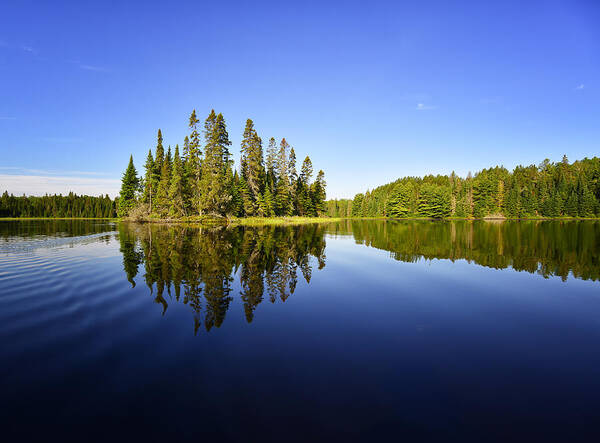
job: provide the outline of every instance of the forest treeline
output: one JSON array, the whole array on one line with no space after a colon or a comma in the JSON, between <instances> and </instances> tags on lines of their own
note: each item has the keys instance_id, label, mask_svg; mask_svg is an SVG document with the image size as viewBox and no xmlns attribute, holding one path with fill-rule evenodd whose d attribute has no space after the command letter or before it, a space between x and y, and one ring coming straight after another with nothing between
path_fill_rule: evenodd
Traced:
<instances>
[{"instance_id":1,"label":"forest treeline","mask_svg":"<svg viewBox=\"0 0 600 443\"><path fill-rule=\"evenodd\" d=\"M18 217L73 218L111 218L116 217L116 203L108 195L97 197L82 195L82 196L72 193L72 192L65 196L61 195L47 195L39 197L35 196L15 196L5 191L0 198L0 217Z\"/></svg>"},{"instance_id":2,"label":"forest treeline","mask_svg":"<svg viewBox=\"0 0 600 443\"><path fill-rule=\"evenodd\" d=\"M135 218L155 217L160 218L175 218L197 215L212 215L244 217L251 216L265 217L278 216L317 216L326 214L325 199L326 184L323 171L318 172L314 181L312 162L308 156L303 160L299 173L296 168L296 153L284 138L278 145L274 137L269 140L265 159L263 152L263 143L254 127L253 121L248 119L243 133L239 171L233 168L233 160L229 148L231 144L223 115L212 110L206 119L202 130L194 109L188 123L190 133L184 138L182 150L176 145L173 153L170 146L164 151L162 131L158 130L157 143L154 153L150 149L145 164L145 174L139 178L131 157L122 179L122 186L118 206L119 216Z\"/></svg>"},{"instance_id":3,"label":"forest treeline","mask_svg":"<svg viewBox=\"0 0 600 443\"><path fill-rule=\"evenodd\" d=\"M600 217L600 158L584 159L571 163L565 155L560 163L555 163L545 160L539 165L518 166L511 172L503 167L493 167L463 178L455 174L418 177L406 177L357 195L351 200L331 200L326 202L328 215L334 217L387 217L391 218L418 217L438 218L455 217L467 218L502 217L518 218L523 217Z\"/></svg>"}]
</instances>

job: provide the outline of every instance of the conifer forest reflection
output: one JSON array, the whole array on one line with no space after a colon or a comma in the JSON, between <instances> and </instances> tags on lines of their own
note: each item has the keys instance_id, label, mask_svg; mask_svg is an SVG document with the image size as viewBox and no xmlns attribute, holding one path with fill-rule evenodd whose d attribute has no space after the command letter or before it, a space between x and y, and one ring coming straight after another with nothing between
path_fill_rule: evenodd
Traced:
<instances>
[{"instance_id":1,"label":"conifer forest reflection","mask_svg":"<svg viewBox=\"0 0 600 443\"><path fill-rule=\"evenodd\" d=\"M573 278L597 281L600 277L600 224L595 222L557 221L485 222L453 221L380 221L348 220L343 222L294 226L232 227L204 228L198 226L120 223L118 236L123 257L123 268L129 282L135 288L137 276L142 278L154 302L159 305L163 315L167 314L170 304L179 302L190 307L196 334L202 325L206 331L222 326L233 297L240 296L247 322L253 321L257 306L264 302L284 302L293 295L299 278L310 283L314 269L321 270L326 266L326 236L352 236L356 243L387 251L394 260L411 263L432 259L465 260L469 263L496 269L510 269L538 274L546 277ZM239 279L241 291L235 295L232 284L235 278Z\"/></svg>"}]
</instances>

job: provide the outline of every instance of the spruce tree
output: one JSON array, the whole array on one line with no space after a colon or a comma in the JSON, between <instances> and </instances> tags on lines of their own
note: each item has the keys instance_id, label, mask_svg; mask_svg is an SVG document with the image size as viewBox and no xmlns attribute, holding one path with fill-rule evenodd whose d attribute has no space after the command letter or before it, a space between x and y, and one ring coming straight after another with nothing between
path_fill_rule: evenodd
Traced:
<instances>
[{"instance_id":1,"label":"spruce tree","mask_svg":"<svg viewBox=\"0 0 600 443\"><path fill-rule=\"evenodd\" d=\"M277 162L277 143L272 136L269 140L269 146L267 149L267 159L266 163L267 175L267 184L270 188L272 193L276 192L275 191L275 185L277 178L277 173L278 169Z\"/></svg>"},{"instance_id":2,"label":"spruce tree","mask_svg":"<svg viewBox=\"0 0 600 443\"><path fill-rule=\"evenodd\" d=\"M316 177L315 181L312 185L312 191L311 195L312 199L312 203L316 216L321 216L325 215L327 211L326 202L326 184L323 170L319 170Z\"/></svg>"},{"instance_id":3,"label":"spruce tree","mask_svg":"<svg viewBox=\"0 0 600 443\"><path fill-rule=\"evenodd\" d=\"M215 115L214 109L212 110L205 122L205 144L204 159L201 166L201 176L199 186L199 208L200 214L217 214L224 215L227 211L231 196L228 192L227 173L227 168L230 168L229 153L228 147L231 143L229 140L224 119L222 114Z\"/></svg>"},{"instance_id":4,"label":"spruce tree","mask_svg":"<svg viewBox=\"0 0 600 443\"><path fill-rule=\"evenodd\" d=\"M246 182L252 201L256 202L262 192L264 187L265 173L262 146L262 142L254 128L253 121L247 118L246 126L243 135L241 146L241 160L242 174Z\"/></svg>"},{"instance_id":5,"label":"spruce tree","mask_svg":"<svg viewBox=\"0 0 600 443\"><path fill-rule=\"evenodd\" d=\"M186 215L186 208L184 194L185 183L184 182L183 167L181 159L179 155L179 147L176 145L173 162L173 169L171 173L171 178L168 196L169 200L169 215L172 217L180 217Z\"/></svg>"},{"instance_id":6,"label":"spruce tree","mask_svg":"<svg viewBox=\"0 0 600 443\"><path fill-rule=\"evenodd\" d=\"M169 199L170 177L170 169L169 162L165 159L162 164L161 176L156 193L155 212L162 216L166 215L169 211Z\"/></svg>"},{"instance_id":7,"label":"spruce tree","mask_svg":"<svg viewBox=\"0 0 600 443\"><path fill-rule=\"evenodd\" d=\"M289 146L284 137L280 144L277 160L278 169L276 186L275 205L276 214L282 216L291 215L290 200L290 187L289 182L287 153Z\"/></svg>"},{"instance_id":8,"label":"spruce tree","mask_svg":"<svg viewBox=\"0 0 600 443\"><path fill-rule=\"evenodd\" d=\"M163 161L164 161L164 153L162 132L158 128L157 139L157 144L154 159L151 186L153 190L153 198L156 194L161 177Z\"/></svg>"},{"instance_id":9,"label":"spruce tree","mask_svg":"<svg viewBox=\"0 0 600 443\"><path fill-rule=\"evenodd\" d=\"M150 210L152 210L152 204L153 194L155 191L152 186L153 180L154 161L151 150L149 150L146 162L144 166L145 168L144 188L143 199L144 202L150 204Z\"/></svg>"},{"instance_id":10,"label":"spruce tree","mask_svg":"<svg viewBox=\"0 0 600 443\"><path fill-rule=\"evenodd\" d=\"M138 182L137 172L134 165L132 156L131 154L128 166L123 175L119 199L118 213L119 217L124 217L128 215L130 210L135 206L135 202L136 192L138 188L139 180Z\"/></svg>"},{"instance_id":11,"label":"spruce tree","mask_svg":"<svg viewBox=\"0 0 600 443\"><path fill-rule=\"evenodd\" d=\"M192 131L187 144L187 151L186 172L188 180L189 194L191 205L197 213L201 213L201 193L200 189L201 171L201 158L202 152L200 148L200 137L197 126L199 122L194 108L189 119L189 127Z\"/></svg>"}]
</instances>

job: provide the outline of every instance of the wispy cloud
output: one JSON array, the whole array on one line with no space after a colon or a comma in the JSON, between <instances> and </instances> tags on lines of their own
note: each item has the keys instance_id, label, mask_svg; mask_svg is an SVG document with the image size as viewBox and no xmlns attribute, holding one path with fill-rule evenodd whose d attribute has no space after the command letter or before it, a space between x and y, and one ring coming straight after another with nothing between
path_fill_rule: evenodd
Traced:
<instances>
[{"instance_id":1,"label":"wispy cloud","mask_svg":"<svg viewBox=\"0 0 600 443\"><path fill-rule=\"evenodd\" d=\"M80 69L88 71L99 72L110 72L112 71L108 68L103 66L95 65L84 63L78 60L67 60L67 62L76 66Z\"/></svg>"},{"instance_id":2,"label":"wispy cloud","mask_svg":"<svg viewBox=\"0 0 600 443\"><path fill-rule=\"evenodd\" d=\"M423 103L418 103L416 107L416 110L422 111L429 110L437 109L437 106L431 105L427 105Z\"/></svg>"},{"instance_id":3,"label":"wispy cloud","mask_svg":"<svg viewBox=\"0 0 600 443\"><path fill-rule=\"evenodd\" d=\"M15 166L8 167L0 166L0 171L14 171L23 174L46 175L54 175L75 176L79 175L100 176L109 176L110 174L104 172L86 171L74 171L64 170L56 171L46 170L32 169L23 167Z\"/></svg>"},{"instance_id":4,"label":"wispy cloud","mask_svg":"<svg viewBox=\"0 0 600 443\"><path fill-rule=\"evenodd\" d=\"M21 45L21 49L26 52L30 53L34 55L37 55L38 53L38 51L34 48L31 46L27 45L23 45L22 47Z\"/></svg>"},{"instance_id":5,"label":"wispy cloud","mask_svg":"<svg viewBox=\"0 0 600 443\"><path fill-rule=\"evenodd\" d=\"M107 68L99 66L90 65L84 64L80 64L79 67L84 70L99 72L109 72L111 71Z\"/></svg>"},{"instance_id":6,"label":"wispy cloud","mask_svg":"<svg viewBox=\"0 0 600 443\"><path fill-rule=\"evenodd\" d=\"M119 179L109 179L82 177L50 176L34 175L20 175L0 174L0 188L2 193L5 190L15 195L23 195L66 194L73 192L78 194L95 195L101 195L108 194L113 197L117 195L119 191Z\"/></svg>"},{"instance_id":7,"label":"wispy cloud","mask_svg":"<svg viewBox=\"0 0 600 443\"><path fill-rule=\"evenodd\" d=\"M585 85L583 84L579 84L579 85L575 87L575 90L581 90L585 89Z\"/></svg>"}]
</instances>

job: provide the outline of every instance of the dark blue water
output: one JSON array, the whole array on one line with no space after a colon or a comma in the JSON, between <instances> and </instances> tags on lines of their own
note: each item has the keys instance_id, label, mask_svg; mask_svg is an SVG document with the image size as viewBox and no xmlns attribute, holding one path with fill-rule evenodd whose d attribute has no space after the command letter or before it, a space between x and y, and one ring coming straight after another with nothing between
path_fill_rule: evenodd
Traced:
<instances>
[{"instance_id":1,"label":"dark blue water","mask_svg":"<svg viewBox=\"0 0 600 443\"><path fill-rule=\"evenodd\" d=\"M0 383L3 441L510 441L598 441L600 429L600 224L593 222L454 222L395 222L373 221L290 227L210 229L87 222L0 222Z\"/></svg>"}]
</instances>

